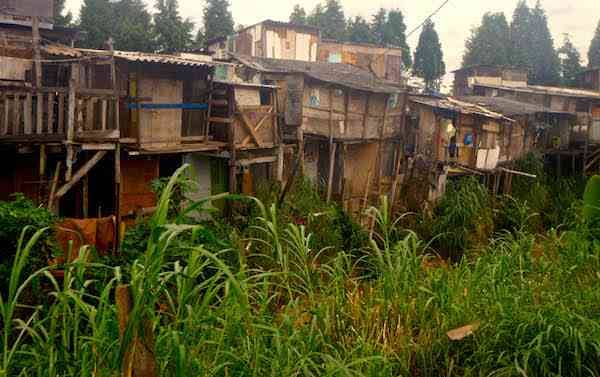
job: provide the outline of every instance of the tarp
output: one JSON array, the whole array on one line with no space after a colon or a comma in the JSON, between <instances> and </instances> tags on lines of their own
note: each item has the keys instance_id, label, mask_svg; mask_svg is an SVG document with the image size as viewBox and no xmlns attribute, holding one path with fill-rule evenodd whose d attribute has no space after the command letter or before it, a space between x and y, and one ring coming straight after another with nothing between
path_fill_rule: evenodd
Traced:
<instances>
[{"instance_id":1,"label":"tarp","mask_svg":"<svg viewBox=\"0 0 600 377\"><path fill-rule=\"evenodd\" d=\"M115 233L116 219L114 215L109 217L93 219L66 219L56 227L56 238L66 257L69 251L69 242L73 241L72 252L68 261L71 262L79 255L80 248L87 245L95 247L99 253L104 254L113 249L116 231Z\"/></svg>"}]
</instances>

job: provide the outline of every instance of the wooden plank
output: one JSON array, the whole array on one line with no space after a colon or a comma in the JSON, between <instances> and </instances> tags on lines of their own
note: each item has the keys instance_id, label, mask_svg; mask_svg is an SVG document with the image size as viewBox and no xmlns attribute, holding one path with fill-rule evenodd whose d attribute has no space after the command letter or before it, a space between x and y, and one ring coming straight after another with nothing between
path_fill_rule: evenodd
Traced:
<instances>
[{"instance_id":1,"label":"wooden plank","mask_svg":"<svg viewBox=\"0 0 600 377\"><path fill-rule=\"evenodd\" d=\"M62 162L58 161L56 166L53 178L49 197L48 204L48 208L55 213L59 212L54 204L56 191L57 190L59 178L61 167Z\"/></svg>"},{"instance_id":2,"label":"wooden plank","mask_svg":"<svg viewBox=\"0 0 600 377\"><path fill-rule=\"evenodd\" d=\"M76 82L74 78L71 78L69 88L68 106L67 123L67 148L66 169L65 178L67 182L71 180L72 173L72 169L74 154L73 143L75 135L75 127L76 105Z\"/></svg>"},{"instance_id":3,"label":"wooden plank","mask_svg":"<svg viewBox=\"0 0 600 377\"><path fill-rule=\"evenodd\" d=\"M242 122L240 122L244 127L250 134L252 138L259 148L262 146L261 140L260 140L258 135L253 127L252 123L248 118L245 113L241 112L239 114L241 118Z\"/></svg>"},{"instance_id":4,"label":"wooden plank","mask_svg":"<svg viewBox=\"0 0 600 377\"><path fill-rule=\"evenodd\" d=\"M22 106L20 96L22 96L18 93L15 93L15 95L13 101L13 107L14 115L13 113L14 118L13 131L14 134L17 134L21 132L21 120Z\"/></svg>"},{"instance_id":5,"label":"wooden plank","mask_svg":"<svg viewBox=\"0 0 600 377\"><path fill-rule=\"evenodd\" d=\"M266 120L272 117L272 113L268 113L258 122L254 129L256 131L258 131L263 128L263 126L266 122ZM252 135L249 135L243 140L240 146L240 148L244 148L252 139Z\"/></svg>"},{"instance_id":6,"label":"wooden plank","mask_svg":"<svg viewBox=\"0 0 600 377\"><path fill-rule=\"evenodd\" d=\"M65 130L64 124L65 102L65 95L61 92L58 96L58 118L57 129L57 133L60 134L64 133L64 128Z\"/></svg>"},{"instance_id":7,"label":"wooden plank","mask_svg":"<svg viewBox=\"0 0 600 377\"><path fill-rule=\"evenodd\" d=\"M4 110L2 122L2 135L8 135L9 131L9 120L10 102L8 96L5 95L7 94L3 94L3 98Z\"/></svg>"},{"instance_id":8,"label":"wooden plank","mask_svg":"<svg viewBox=\"0 0 600 377\"><path fill-rule=\"evenodd\" d=\"M212 124L213 123L230 124L234 122L234 119L232 118L214 117L210 117L209 120Z\"/></svg>"},{"instance_id":9,"label":"wooden plank","mask_svg":"<svg viewBox=\"0 0 600 377\"><path fill-rule=\"evenodd\" d=\"M36 119L35 126L37 135L38 134L42 134L43 132L43 116L44 112L43 107L44 101L44 97L43 93L37 93L36 110Z\"/></svg>"},{"instance_id":10,"label":"wooden plank","mask_svg":"<svg viewBox=\"0 0 600 377\"><path fill-rule=\"evenodd\" d=\"M107 128L108 105L107 100L106 99L105 101L105 99L101 101L101 130L106 130Z\"/></svg>"},{"instance_id":11,"label":"wooden plank","mask_svg":"<svg viewBox=\"0 0 600 377\"><path fill-rule=\"evenodd\" d=\"M84 130L88 131L92 131L94 128L94 122L93 124L94 116L94 99L92 98L88 98L85 102L85 106L86 112L85 117Z\"/></svg>"},{"instance_id":12,"label":"wooden plank","mask_svg":"<svg viewBox=\"0 0 600 377\"><path fill-rule=\"evenodd\" d=\"M266 156L264 157L259 157L248 159L243 159L237 160L237 166L241 166L244 167L256 164L273 163L277 161L277 157L275 156Z\"/></svg>"},{"instance_id":13,"label":"wooden plank","mask_svg":"<svg viewBox=\"0 0 600 377\"><path fill-rule=\"evenodd\" d=\"M367 135L367 123L369 116L369 110L371 95L370 92L367 96L364 115L363 121L363 125L362 138L365 139Z\"/></svg>"},{"instance_id":14,"label":"wooden plank","mask_svg":"<svg viewBox=\"0 0 600 377\"><path fill-rule=\"evenodd\" d=\"M48 116L47 125L47 132L50 134L54 133L54 110L55 94L53 93L49 93L48 96L48 108L47 112Z\"/></svg>"},{"instance_id":15,"label":"wooden plank","mask_svg":"<svg viewBox=\"0 0 600 377\"><path fill-rule=\"evenodd\" d=\"M24 134L28 135L32 133L32 95L29 91L26 95L26 98L24 108Z\"/></svg>"},{"instance_id":16,"label":"wooden plank","mask_svg":"<svg viewBox=\"0 0 600 377\"><path fill-rule=\"evenodd\" d=\"M61 198L63 196L76 184L86 175L87 175L92 168L107 154L107 151L98 151L95 155L80 168L73 176L71 180L64 185L57 191L56 196L57 198Z\"/></svg>"}]
</instances>

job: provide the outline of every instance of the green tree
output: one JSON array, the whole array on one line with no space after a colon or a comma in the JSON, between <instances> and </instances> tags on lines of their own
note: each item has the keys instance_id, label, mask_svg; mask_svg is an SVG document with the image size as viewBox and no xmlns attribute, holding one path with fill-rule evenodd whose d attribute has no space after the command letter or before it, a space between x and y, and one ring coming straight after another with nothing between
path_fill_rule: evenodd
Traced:
<instances>
[{"instance_id":1,"label":"green tree","mask_svg":"<svg viewBox=\"0 0 600 377\"><path fill-rule=\"evenodd\" d=\"M369 23L365 19L360 16L357 16L353 19L349 19L347 26L347 37L350 42L357 43L373 43L374 40Z\"/></svg>"},{"instance_id":2,"label":"green tree","mask_svg":"<svg viewBox=\"0 0 600 377\"><path fill-rule=\"evenodd\" d=\"M374 37L376 43L383 44L386 37L386 29L388 18L388 13L386 9L380 8L376 14L372 16L371 27L372 33Z\"/></svg>"},{"instance_id":3,"label":"green tree","mask_svg":"<svg viewBox=\"0 0 600 377\"><path fill-rule=\"evenodd\" d=\"M592 68L600 67L600 20L598 25L588 51L588 55L589 67Z\"/></svg>"},{"instance_id":4,"label":"green tree","mask_svg":"<svg viewBox=\"0 0 600 377\"><path fill-rule=\"evenodd\" d=\"M207 41L216 38L229 36L234 33L234 22L232 14L229 8L230 5L229 0L207 0L207 4L204 10L204 36Z\"/></svg>"},{"instance_id":5,"label":"green tree","mask_svg":"<svg viewBox=\"0 0 600 377\"><path fill-rule=\"evenodd\" d=\"M307 16L307 23L312 26L314 26L322 30L325 26L326 21L324 12L325 12L324 8L323 8L322 4L317 4L310 14L310 15Z\"/></svg>"},{"instance_id":6,"label":"green tree","mask_svg":"<svg viewBox=\"0 0 600 377\"><path fill-rule=\"evenodd\" d=\"M412 58L410 48L407 42L406 35L406 27L403 13L397 9L390 10L389 13L385 8L380 8L378 12L373 17L371 23L371 31L375 43L382 45L389 45L397 47L402 50L402 59L405 67L410 67L412 63Z\"/></svg>"},{"instance_id":7,"label":"green tree","mask_svg":"<svg viewBox=\"0 0 600 377\"><path fill-rule=\"evenodd\" d=\"M67 26L71 25L72 21L72 16L71 12L65 12L65 0L54 0L54 24L60 26Z\"/></svg>"},{"instance_id":8,"label":"green tree","mask_svg":"<svg viewBox=\"0 0 600 377\"><path fill-rule=\"evenodd\" d=\"M531 81L533 84L546 85L557 85L560 81L560 62L557 51L554 46L554 42L548 26L548 22L546 14L541 5L540 1L538 0L535 7L531 13L531 28L533 43L531 47L532 64Z\"/></svg>"},{"instance_id":9,"label":"green tree","mask_svg":"<svg viewBox=\"0 0 600 377\"><path fill-rule=\"evenodd\" d=\"M578 85L578 76L583 70L580 53L572 43L568 34L565 34L563 44L561 48L558 51L560 55L561 63L561 83L566 86L575 87Z\"/></svg>"},{"instance_id":10,"label":"green tree","mask_svg":"<svg viewBox=\"0 0 600 377\"><path fill-rule=\"evenodd\" d=\"M434 24L431 20L427 20L423 27L415 53L413 65L413 73L418 77L424 79L426 86L426 90L430 91L435 90L439 90L440 86L440 80L446 72L443 57L442 47Z\"/></svg>"},{"instance_id":11,"label":"green tree","mask_svg":"<svg viewBox=\"0 0 600 377\"><path fill-rule=\"evenodd\" d=\"M462 66L466 67L478 65L510 65L510 31L508 23L503 13L486 13L483 17L482 22L480 26L472 30L470 38L466 42L466 49L463 58Z\"/></svg>"},{"instance_id":12,"label":"green tree","mask_svg":"<svg viewBox=\"0 0 600 377\"><path fill-rule=\"evenodd\" d=\"M337 40L338 41L345 41L346 23L345 15L339 0L327 0L323 17L322 34L324 38Z\"/></svg>"},{"instance_id":13,"label":"green tree","mask_svg":"<svg viewBox=\"0 0 600 377\"><path fill-rule=\"evenodd\" d=\"M114 22L112 35L116 49L131 51L139 51L150 52L155 50L155 40L153 30L152 18L145 5L142 0L120 0L122 1L112 3L113 10L112 13Z\"/></svg>"},{"instance_id":14,"label":"green tree","mask_svg":"<svg viewBox=\"0 0 600 377\"><path fill-rule=\"evenodd\" d=\"M386 24L383 42L385 44L392 45L398 47L402 50L402 59L405 67L410 67L412 63L411 51L406 39L406 26L403 13L399 9L389 10Z\"/></svg>"},{"instance_id":15,"label":"green tree","mask_svg":"<svg viewBox=\"0 0 600 377\"><path fill-rule=\"evenodd\" d=\"M154 14L154 20L157 50L164 52L174 52L183 50L191 46L192 42L192 30L194 26L192 22L188 19L183 20L179 13L177 0L157 0L156 5L157 13Z\"/></svg>"},{"instance_id":16,"label":"green tree","mask_svg":"<svg viewBox=\"0 0 600 377\"><path fill-rule=\"evenodd\" d=\"M298 5L295 5L289 19L290 23L300 25L306 25L307 23L307 16L306 12L304 8L297 4Z\"/></svg>"},{"instance_id":17,"label":"green tree","mask_svg":"<svg viewBox=\"0 0 600 377\"><path fill-rule=\"evenodd\" d=\"M107 0L84 0L80 10L80 15L79 26L85 33L83 39L80 43L81 47L97 49L103 48L106 41L113 35L115 22L113 14L112 4Z\"/></svg>"},{"instance_id":18,"label":"green tree","mask_svg":"<svg viewBox=\"0 0 600 377\"><path fill-rule=\"evenodd\" d=\"M533 44L531 25L531 10L528 6L525 0L520 0L514 12L510 28L511 49L510 54L510 61L513 66L530 69L532 67L531 56L531 48Z\"/></svg>"}]
</instances>

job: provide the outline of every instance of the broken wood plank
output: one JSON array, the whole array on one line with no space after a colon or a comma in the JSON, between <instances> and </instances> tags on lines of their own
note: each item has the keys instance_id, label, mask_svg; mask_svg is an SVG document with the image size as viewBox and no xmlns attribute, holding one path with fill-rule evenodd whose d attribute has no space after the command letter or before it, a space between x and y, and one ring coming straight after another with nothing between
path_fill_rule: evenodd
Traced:
<instances>
[{"instance_id":1,"label":"broken wood plank","mask_svg":"<svg viewBox=\"0 0 600 377\"><path fill-rule=\"evenodd\" d=\"M80 168L73 176L71 180L64 185L57 191L56 196L57 198L61 198L63 196L91 170L107 153L106 151L98 151L95 155Z\"/></svg>"},{"instance_id":2,"label":"broken wood plank","mask_svg":"<svg viewBox=\"0 0 600 377\"><path fill-rule=\"evenodd\" d=\"M498 170L508 173L516 175L518 175L530 178L537 178L537 175L527 173L513 170L502 167L499 167Z\"/></svg>"},{"instance_id":3,"label":"broken wood plank","mask_svg":"<svg viewBox=\"0 0 600 377\"><path fill-rule=\"evenodd\" d=\"M21 132L21 114L22 110L20 95L19 93L16 93L13 101L14 105L13 106L14 115L13 134L17 134Z\"/></svg>"}]
</instances>

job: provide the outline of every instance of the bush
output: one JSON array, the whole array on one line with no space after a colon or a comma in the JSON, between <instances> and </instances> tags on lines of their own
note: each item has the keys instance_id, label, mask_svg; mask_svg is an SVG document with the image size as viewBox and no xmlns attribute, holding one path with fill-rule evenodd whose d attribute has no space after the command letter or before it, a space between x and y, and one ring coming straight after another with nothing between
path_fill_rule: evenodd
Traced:
<instances>
[{"instance_id":1,"label":"bush","mask_svg":"<svg viewBox=\"0 0 600 377\"><path fill-rule=\"evenodd\" d=\"M9 202L0 202L0 245L2 245L2 250L0 254L0 283L3 288L7 286L7 282L10 275L10 271L17 248L17 244L24 229L29 226L32 229L26 234L26 239L32 235L36 230L47 227L52 227L55 223L57 219L52 213L45 208L37 206L22 194L18 193L13 195L13 200ZM30 260L24 274L34 271L46 265L48 260L51 256L51 251L55 246L53 234L45 234L32 251L30 255Z\"/></svg>"}]
</instances>

